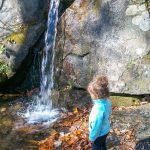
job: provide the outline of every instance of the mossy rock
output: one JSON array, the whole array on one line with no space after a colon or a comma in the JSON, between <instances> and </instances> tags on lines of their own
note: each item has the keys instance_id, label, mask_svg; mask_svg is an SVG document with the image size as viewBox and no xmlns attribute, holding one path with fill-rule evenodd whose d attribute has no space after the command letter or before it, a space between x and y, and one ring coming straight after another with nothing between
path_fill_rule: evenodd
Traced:
<instances>
[{"instance_id":1,"label":"mossy rock","mask_svg":"<svg viewBox=\"0 0 150 150\"><path fill-rule=\"evenodd\" d=\"M51 99L53 100L53 104L57 106L59 97L60 95L60 91L52 89L54 90L50 91L52 92L51 95Z\"/></svg>"},{"instance_id":2,"label":"mossy rock","mask_svg":"<svg viewBox=\"0 0 150 150\"><path fill-rule=\"evenodd\" d=\"M149 14L150 12L150 0L148 0L146 4L146 6L148 10Z\"/></svg>"},{"instance_id":3,"label":"mossy rock","mask_svg":"<svg viewBox=\"0 0 150 150\"><path fill-rule=\"evenodd\" d=\"M13 73L10 66L4 62L0 62L0 82L4 82L5 81L13 75Z\"/></svg>"},{"instance_id":4,"label":"mossy rock","mask_svg":"<svg viewBox=\"0 0 150 150\"><path fill-rule=\"evenodd\" d=\"M112 101L112 105L116 107L123 106L127 107L130 106L134 106L139 105L140 99L140 98L133 97L129 97L117 96L111 96L110 98Z\"/></svg>"},{"instance_id":5,"label":"mossy rock","mask_svg":"<svg viewBox=\"0 0 150 150\"><path fill-rule=\"evenodd\" d=\"M11 33L11 34L6 37L6 40L10 42L15 42L16 44L20 44L19 45L24 43L26 39L27 35L27 30L28 32L29 27L35 24L35 22L31 22L30 24L22 25L24 24L19 24L14 28L18 29L16 31Z\"/></svg>"},{"instance_id":6,"label":"mossy rock","mask_svg":"<svg viewBox=\"0 0 150 150\"><path fill-rule=\"evenodd\" d=\"M12 94L14 93L10 94L6 94L0 93L0 101L14 100L22 96L21 94Z\"/></svg>"},{"instance_id":7,"label":"mossy rock","mask_svg":"<svg viewBox=\"0 0 150 150\"><path fill-rule=\"evenodd\" d=\"M7 127L11 127L12 123L11 119L7 118L4 117L1 121L1 123Z\"/></svg>"},{"instance_id":8,"label":"mossy rock","mask_svg":"<svg viewBox=\"0 0 150 150\"><path fill-rule=\"evenodd\" d=\"M10 67L6 64L4 62L0 62L0 77L5 75L9 74L10 70Z\"/></svg>"},{"instance_id":9,"label":"mossy rock","mask_svg":"<svg viewBox=\"0 0 150 150\"><path fill-rule=\"evenodd\" d=\"M27 29L25 29L25 30L17 32L14 32L7 37L6 39L11 42L12 41L16 42L15 43L20 45L24 43L26 39Z\"/></svg>"},{"instance_id":10,"label":"mossy rock","mask_svg":"<svg viewBox=\"0 0 150 150\"><path fill-rule=\"evenodd\" d=\"M102 1L98 0L94 0L95 10L98 11L100 10L101 4L100 2Z\"/></svg>"},{"instance_id":11,"label":"mossy rock","mask_svg":"<svg viewBox=\"0 0 150 150\"><path fill-rule=\"evenodd\" d=\"M6 48L4 44L0 44L0 54L2 54L6 49Z\"/></svg>"},{"instance_id":12,"label":"mossy rock","mask_svg":"<svg viewBox=\"0 0 150 150\"><path fill-rule=\"evenodd\" d=\"M150 64L150 53L149 53L143 57L143 61L148 64Z\"/></svg>"}]
</instances>

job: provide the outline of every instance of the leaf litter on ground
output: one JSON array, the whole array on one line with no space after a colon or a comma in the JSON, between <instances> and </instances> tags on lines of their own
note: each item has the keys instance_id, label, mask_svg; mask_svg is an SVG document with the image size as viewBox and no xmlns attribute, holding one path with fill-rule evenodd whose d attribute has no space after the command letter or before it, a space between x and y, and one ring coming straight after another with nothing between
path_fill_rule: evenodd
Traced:
<instances>
[{"instance_id":1,"label":"leaf litter on ground","mask_svg":"<svg viewBox=\"0 0 150 150\"><path fill-rule=\"evenodd\" d=\"M91 104L87 107L83 107L85 108L80 109L77 107L73 107L72 111L68 112L62 113L62 119L57 122L53 125L54 132L52 132L50 136L44 140L38 142L39 144L39 150L90 150L91 148L91 144L89 140L88 133L88 119L91 108ZM130 128L122 130L118 128L112 128L110 131L107 141L109 150L134 150L137 140L135 139L134 130L133 128ZM116 107L112 109L115 111L120 111L128 109L134 109L137 107L132 107L128 108L124 107ZM113 119L113 116L110 118Z\"/></svg>"}]
</instances>

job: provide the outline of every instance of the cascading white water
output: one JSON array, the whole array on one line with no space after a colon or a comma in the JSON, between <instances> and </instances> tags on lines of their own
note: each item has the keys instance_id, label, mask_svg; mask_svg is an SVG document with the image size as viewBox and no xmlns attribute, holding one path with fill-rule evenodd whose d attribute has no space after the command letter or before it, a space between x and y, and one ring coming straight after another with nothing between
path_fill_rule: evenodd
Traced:
<instances>
[{"instance_id":1,"label":"cascading white water","mask_svg":"<svg viewBox=\"0 0 150 150\"><path fill-rule=\"evenodd\" d=\"M52 108L51 92L54 84L53 78L54 74L54 60L55 54L54 50L55 46L55 42L56 34L57 30L56 30L58 18L58 12L59 0L50 0L50 6L48 18L47 31L45 37L45 49L43 53L42 63L41 70L42 75L41 77L40 92L35 101L29 106L26 114L25 115L28 121L28 123L33 123L44 122L48 121L52 122L57 119L58 114L58 110Z\"/></svg>"}]
</instances>

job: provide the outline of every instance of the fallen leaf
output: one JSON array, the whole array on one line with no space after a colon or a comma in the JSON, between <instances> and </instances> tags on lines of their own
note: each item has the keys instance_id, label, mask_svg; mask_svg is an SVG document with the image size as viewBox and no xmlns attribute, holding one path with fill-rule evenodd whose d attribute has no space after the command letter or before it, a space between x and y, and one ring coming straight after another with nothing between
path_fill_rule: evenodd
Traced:
<instances>
[{"instance_id":1,"label":"fallen leaf","mask_svg":"<svg viewBox=\"0 0 150 150\"><path fill-rule=\"evenodd\" d=\"M81 130L76 130L76 134L79 135L81 134Z\"/></svg>"},{"instance_id":2,"label":"fallen leaf","mask_svg":"<svg viewBox=\"0 0 150 150\"><path fill-rule=\"evenodd\" d=\"M78 139L76 136L67 141L68 144L71 145L77 141Z\"/></svg>"},{"instance_id":3,"label":"fallen leaf","mask_svg":"<svg viewBox=\"0 0 150 150\"><path fill-rule=\"evenodd\" d=\"M76 107L73 108L73 112L74 114L78 113L78 108Z\"/></svg>"},{"instance_id":4,"label":"fallen leaf","mask_svg":"<svg viewBox=\"0 0 150 150\"><path fill-rule=\"evenodd\" d=\"M120 135L122 133L116 128L115 127L114 131L116 135Z\"/></svg>"}]
</instances>

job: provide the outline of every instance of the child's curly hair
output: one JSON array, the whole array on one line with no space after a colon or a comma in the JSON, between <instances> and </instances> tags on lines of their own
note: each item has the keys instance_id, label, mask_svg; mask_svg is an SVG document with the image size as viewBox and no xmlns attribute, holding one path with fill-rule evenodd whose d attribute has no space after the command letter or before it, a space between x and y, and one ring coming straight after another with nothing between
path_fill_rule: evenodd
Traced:
<instances>
[{"instance_id":1,"label":"child's curly hair","mask_svg":"<svg viewBox=\"0 0 150 150\"><path fill-rule=\"evenodd\" d=\"M87 90L89 93L89 94L94 96L94 99L108 98L110 94L109 94L108 79L106 76L101 76L99 75L93 78L93 79L89 84L87 88Z\"/></svg>"}]
</instances>

